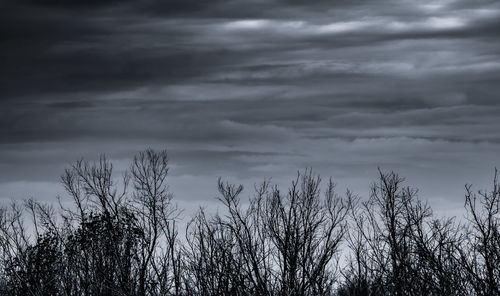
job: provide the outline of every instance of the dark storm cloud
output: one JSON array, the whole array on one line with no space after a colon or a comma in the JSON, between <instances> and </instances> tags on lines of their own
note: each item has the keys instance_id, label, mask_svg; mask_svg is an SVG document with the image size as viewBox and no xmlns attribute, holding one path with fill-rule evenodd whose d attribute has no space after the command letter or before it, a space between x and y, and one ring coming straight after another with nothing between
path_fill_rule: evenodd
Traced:
<instances>
[{"instance_id":1,"label":"dark storm cloud","mask_svg":"<svg viewBox=\"0 0 500 296\"><path fill-rule=\"evenodd\" d=\"M287 0L264 1L223 0L205 1L8 1L1 10L0 125L0 195L5 198L16 188L49 188L67 163L81 157L93 158L106 151L124 169L133 153L146 147L166 148L170 151L174 190L184 199L204 199L207 184L213 184L217 176L231 176L247 185L273 175L278 182L292 176L296 169L312 166L323 174L337 176L354 189L365 188L377 167L400 170L419 185L443 175L443 184L459 188L451 193L437 190L438 184L431 185L432 198L450 199L468 179L467 172L481 178L489 173L499 155L500 141L498 131L500 56L498 52L500 8L495 1L395 1L311 1ZM201 187L188 186L196 181Z\"/></svg>"},{"instance_id":2,"label":"dark storm cloud","mask_svg":"<svg viewBox=\"0 0 500 296\"><path fill-rule=\"evenodd\" d=\"M161 34L142 35L131 30L123 32L113 26L106 28L106 18L97 16L89 16L90 20L73 20L71 15L61 19L21 20L21 26L16 22L9 27L15 27L12 40L7 41L3 54L5 62L1 70L2 78L1 84L7 93L13 96L34 95L65 92L120 89L158 80L164 83L181 80L203 74L208 66L215 65L210 61L225 53L219 49L209 50L200 53L196 51L185 51L181 48L175 48L176 33L166 29L162 30L161 35L165 34L173 45L165 45L166 48L150 48L148 37L157 38Z\"/></svg>"}]
</instances>

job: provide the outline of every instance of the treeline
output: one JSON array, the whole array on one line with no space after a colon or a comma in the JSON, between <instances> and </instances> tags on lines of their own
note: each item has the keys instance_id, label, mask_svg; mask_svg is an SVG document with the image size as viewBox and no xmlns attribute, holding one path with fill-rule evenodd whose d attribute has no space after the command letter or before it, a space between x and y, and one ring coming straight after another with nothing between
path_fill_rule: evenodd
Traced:
<instances>
[{"instance_id":1,"label":"treeline","mask_svg":"<svg viewBox=\"0 0 500 296\"><path fill-rule=\"evenodd\" d=\"M493 189L488 192L473 192L470 185L465 188L466 218L457 222L454 218L435 217L426 203L418 199L415 189L404 185L404 180L394 173L380 172L368 199L362 200L350 192L338 196L333 181L324 182L309 170L299 174L285 192L266 181L255 188L255 194L248 200L241 200L242 187L218 181L219 201L226 209L220 214L208 214L201 210L188 224L181 238L178 228L180 211L173 202L167 183L168 161L166 151L146 150L135 157L127 174L118 182L112 174L112 164L103 157L96 163L79 161L65 171L61 180L74 205L54 207L30 200L0 210L0 295L288 295L500 295L499 187L495 173Z\"/></svg>"}]
</instances>

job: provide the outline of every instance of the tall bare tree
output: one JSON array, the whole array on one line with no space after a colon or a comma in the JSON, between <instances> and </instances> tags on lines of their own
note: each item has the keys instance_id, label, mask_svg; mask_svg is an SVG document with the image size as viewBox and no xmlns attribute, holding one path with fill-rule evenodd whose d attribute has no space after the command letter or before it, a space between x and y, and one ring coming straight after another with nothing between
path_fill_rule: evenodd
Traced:
<instances>
[{"instance_id":1,"label":"tall bare tree","mask_svg":"<svg viewBox=\"0 0 500 296\"><path fill-rule=\"evenodd\" d=\"M416 189L404 185L404 179L392 172L380 172L368 199L364 201L349 191L342 197L336 194L334 184L330 179L322 189L321 179L310 170L299 173L284 192L267 180L259 185L248 199L242 198L243 187L218 180L219 201L223 206L222 213L210 214L201 209L187 226L185 239L179 238L177 226L180 213L168 188L168 159L166 151L155 151L148 149L135 156L129 169L119 179L114 176L112 163L103 156L96 162L78 161L64 172L61 181L74 205L65 207L61 200L59 212L53 207L31 199L0 209L0 291L1 295L131 295L340 295L500 295L500 191L496 170L491 191L475 191L467 184L465 198L466 220L458 223L455 218L436 217L427 203L419 199Z\"/></svg>"}]
</instances>

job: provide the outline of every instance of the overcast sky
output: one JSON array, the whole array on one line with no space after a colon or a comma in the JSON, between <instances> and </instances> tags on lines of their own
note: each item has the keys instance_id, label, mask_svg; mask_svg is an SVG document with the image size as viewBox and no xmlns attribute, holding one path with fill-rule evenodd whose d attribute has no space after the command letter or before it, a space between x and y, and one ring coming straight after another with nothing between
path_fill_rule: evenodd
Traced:
<instances>
[{"instance_id":1,"label":"overcast sky","mask_svg":"<svg viewBox=\"0 0 500 296\"><path fill-rule=\"evenodd\" d=\"M455 211L463 206L464 183L473 183L477 189L490 186L495 166L500 166L500 5L498 1L476 0L410 1L402 0L338 1L266 0L145 0L141 1L37 0L5 0L0 6L0 200L31 197L50 202L63 191L58 178L65 167L81 157L94 161L103 152L113 160L118 173L127 167L133 154L148 147L168 149L171 163L170 185L181 207L211 204L216 193L216 181L219 176L246 185L245 195L250 195L254 183L270 177L277 183L288 184L298 170L311 167L327 179L331 175L342 192L347 186L363 197L367 195L369 185L377 177L377 168L396 171L407 178L407 184L420 188L420 197L429 200L438 210Z\"/></svg>"}]
</instances>

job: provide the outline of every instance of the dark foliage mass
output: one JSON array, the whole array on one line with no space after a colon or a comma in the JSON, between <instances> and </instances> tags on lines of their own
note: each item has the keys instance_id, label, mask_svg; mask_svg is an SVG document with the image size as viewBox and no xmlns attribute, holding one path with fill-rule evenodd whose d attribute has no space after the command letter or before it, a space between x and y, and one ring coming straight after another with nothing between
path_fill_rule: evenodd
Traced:
<instances>
[{"instance_id":1,"label":"dark foliage mass","mask_svg":"<svg viewBox=\"0 0 500 296\"><path fill-rule=\"evenodd\" d=\"M59 209L31 200L0 210L0 294L7 295L325 295L500 295L500 271L499 184L495 173L493 188L490 192L474 192L468 184L465 189L466 218L462 219L436 217L429 206L417 197L417 190L404 185L404 180L395 173L380 172L368 199L361 199L349 191L343 197L336 193L332 180L322 186L321 178L309 170L298 174L287 190L283 191L266 181L255 188L255 194L248 200L239 198L243 188L218 180L219 202L225 207L222 214L209 214L202 210L188 223L183 236L179 235L178 224L180 212L173 202L167 186L168 162L166 151L146 150L135 157L127 173L118 181L112 174L112 164L103 157L96 163L78 161L63 173L62 182L73 202L71 206L61 199Z\"/></svg>"}]
</instances>

